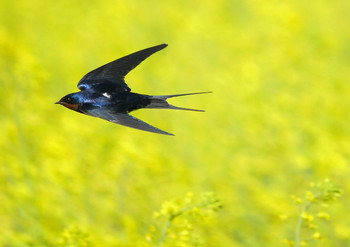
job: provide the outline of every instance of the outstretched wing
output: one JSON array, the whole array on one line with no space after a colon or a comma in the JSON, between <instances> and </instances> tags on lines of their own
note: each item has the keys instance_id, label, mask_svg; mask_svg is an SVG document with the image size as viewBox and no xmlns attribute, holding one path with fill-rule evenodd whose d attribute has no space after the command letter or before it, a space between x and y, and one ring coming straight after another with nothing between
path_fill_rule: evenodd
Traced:
<instances>
[{"instance_id":1,"label":"outstretched wing","mask_svg":"<svg viewBox=\"0 0 350 247\"><path fill-rule=\"evenodd\" d=\"M125 113L116 113L109 109L101 108L96 108L83 113L85 113L89 115L107 120L111 122L115 123L129 127L145 131L161 134L169 135L173 135L173 134L166 132L146 123L139 119L135 117Z\"/></svg>"},{"instance_id":2,"label":"outstretched wing","mask_svg":"<svg viewBox=\"0 0 350 247\"><path fill-rule=\"evenodd\" d=\"M118 59L102 66L88 73L79 81L78 86L79 90L92 89L98 92L114 91L119 92L130 91L130 89L126 83L125 84L124 78L127 74L144 60L151 55L156 52L166 47L168 44L162 44L157 46L151 47L131 54Z\"/></svg>"}]
</instances>

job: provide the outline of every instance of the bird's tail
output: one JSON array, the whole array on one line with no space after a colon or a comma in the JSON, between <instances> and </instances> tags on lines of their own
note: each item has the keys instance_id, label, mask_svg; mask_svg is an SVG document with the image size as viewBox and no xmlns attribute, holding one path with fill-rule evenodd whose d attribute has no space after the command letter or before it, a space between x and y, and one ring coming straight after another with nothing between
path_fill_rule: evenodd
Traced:
<instances>
[{"instance_id":1,"label":"bird's tail","mask_svg":"<svg viewBox=\"0 0 350 247\"><path fill-rule=\"evenodd\" d=\"M167 109L186 110L193 111L204 112L204 110L193 109L187 108L179 107L172 105L167 102L167 99L175 97L191 95L200 94L212 93L210 92L198 92L196 93L177 94L171 95L152 96L149 96L151 101L151 103L150 104L146 106L146 108L150 108Z\"/></svg>"}]
</instances>

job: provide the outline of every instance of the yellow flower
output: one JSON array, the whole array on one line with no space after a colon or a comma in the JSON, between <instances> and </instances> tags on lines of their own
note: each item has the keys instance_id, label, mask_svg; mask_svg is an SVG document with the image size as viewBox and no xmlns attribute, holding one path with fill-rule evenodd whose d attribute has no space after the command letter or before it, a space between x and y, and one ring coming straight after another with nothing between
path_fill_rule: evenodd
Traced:
<instances>
[{"instance_id":1,"label":"yellow flower","mask_svg":"<svg viewBox=\"0 0 350 247\"><path fill-rule=\"evenodd\" d=\"M328 220L330 217L331 216L327 213L323 211L320 211L317 215L317 217L323 219Z\"/></svg>"},{"instance_id":2,"label":"yellow flower","mask_svg":"<svg viewBox=\"0 0 350 247\"><path fill-rule=\"evenodd\" d=\"M163 215L172 215L179 211L179 207L178 206L175 202L171 201L165 201L162 206L160 213Z\"/></svg>"},{"instance_id":3,"label":"yellow flower","mask_svg":"<svg viewBox=\"0 0 350 247\"><path fill-rule=\"evenodd\" d=\"M306 199L311 202L314 202L316 200L314 195L311 191L307 191L306 194Z\"/></svg>"},{"instance_id":4,"label":"yellow flower","mask_svg":"<svg viewBox=\"0 0 350 247\"><path fill-rule=\"evenodd\" d=\"M302 218L306 221L310 222L314 220L314 216L313 215L308 213L304 211L302 214Z\"/></svg>"},{"instance_id":5,"label":"yellow flower","mask_svg":"<svg viewBox=\"0 0 350 247\"><path fill-rule=\"evenodd\" d=\"M292 241L288 239L284 239L284 242L290 247L294 247L294 241Z\"/></svg>"},{"instance_id":6,"label":"yellow flower","mask_svg":"<svg viewBox=\"0 0 350 247\"><path fill-rule=\"evenodd\" d=\"M152 236L149 234L147 234L146 237L146 241L151 242L152 240Z\"/></svg>"},{"instance_id":7,"label":"yellow flower","mask_svg":"<svg viewBox=\"0 0 350 247\"><path fill-rule=\"evenodd\" d=\"M320 233L321 232L316 232L312 235L312 239L322 240L323 238Z\"/></svg>"},{"instance_id":8,"label":"yellow flower","mask_svg":"<svg viewBox=\"0 0 350 247\"><path fill-rule=\"evenodd\" d=\"M303 203L303 200L301 198L294 195L293 194L292 198L297 205L299 205Z\"/></svg>"},{"instance_id":9,"label":"yellow flower","mask_svg":"<svg viewBox=\"0 0 350 247\"><path fill-rule=\"evenodd\" d=\"M301 241L300 244L300 246L306 246L307 244L307 242L305 241Z\"/></svg>"},{"instance_id":10,"label":"yellow flower","mask_svg":"<svg viewBox=\"0 0 350 247\"><path fill-rule=\"evenodd\" d=\"M153 218L156 219L158 219L161 215L162 214L158 212L154 212L153 214Z\"/></svg>"},{"instance_id":11,"label":"yellow flower","mask_svg":"<svg viewBox=\"0 0 350 247\"><path fill-rule=\"evenodd\" d=\"M285 214L281 214L278 216L280 220L284 221L288 219L288 216Z\"/></svg>"}]
</instances>

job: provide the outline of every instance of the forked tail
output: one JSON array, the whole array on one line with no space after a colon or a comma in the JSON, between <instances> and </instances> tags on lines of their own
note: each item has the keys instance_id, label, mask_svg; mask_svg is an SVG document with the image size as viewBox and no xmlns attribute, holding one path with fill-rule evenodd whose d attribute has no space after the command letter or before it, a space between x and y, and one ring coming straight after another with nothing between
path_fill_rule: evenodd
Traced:
<instances>
[{"instance_id":1,"label":"forked tail","mask_svg":"<svg viewBox=\"0 0 350 247\"><path fill-rule=\"evenodd\" d=\"M199 92L197 93L178 94L171 95L153 96L149 96L151 100L151 102L150 104L146 106L146 108L150 108L167 109L186 110L193 111L204 112L204 110L193 109L187 108L179 107L172 105L167 102L167 99L175 97L191 95L200 94L212 93L210 92Z\"/></svg>"}]
</instances>

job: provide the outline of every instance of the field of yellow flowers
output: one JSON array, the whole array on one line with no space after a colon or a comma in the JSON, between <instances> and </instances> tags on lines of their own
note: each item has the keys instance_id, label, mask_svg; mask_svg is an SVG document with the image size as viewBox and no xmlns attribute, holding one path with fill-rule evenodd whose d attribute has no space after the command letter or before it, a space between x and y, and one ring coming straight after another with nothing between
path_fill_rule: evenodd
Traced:
<instances>
[{"instance_id":1,"label":"field of yellow flowers","mask_svg":"<svg viewBox=\"0 0 350 247\"><path fill-rule=\"evenodd\" d=\"M171 247L208 246L350 246L350 216L349 212L350 168L350 1L308 1L298 0L276 1L240 0L194 1L136 1L92 0L85 1L3 0L0 6L0 247L46 246L75 247L120 246ZM172 99L171 103L179 106L206 109L205 113L148 109L136 111L133 115L176 135L172 137L139 131L71 111L54 103L66 94L77 91L76 84L85 73L122 56L161 43L170 44L167 48L149 58L127 76L126 81L134 92L157 95L209 91L214 93Z\"/></svg>"}]
</instances>

